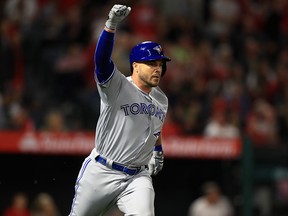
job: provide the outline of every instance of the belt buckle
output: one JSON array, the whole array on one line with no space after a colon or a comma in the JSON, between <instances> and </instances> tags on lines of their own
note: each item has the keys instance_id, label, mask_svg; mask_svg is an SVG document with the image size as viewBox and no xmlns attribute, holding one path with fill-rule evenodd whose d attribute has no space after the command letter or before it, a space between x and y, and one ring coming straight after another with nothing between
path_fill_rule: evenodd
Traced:
<instances>
[{"instance_id":1,"label":"belt buckle","mask_svg":"<svg viewBox=\"0 0 288 216\"><path fill-rule=\"evenodd\" d=\"M97 155L95 159L107 167L111 169L115 169L119 171L121 171L129 175L135 175L141 171L142 167L137 167L129 165L126 166L126 165L115 162L112 160L105 158L100 155ZM115 166L117 167L113 167L113 163Z\"/></svg>"},{"instance_id":2,"label":"belt buckle","mask_svg":"<svg viewBox=\"0 0 288 216\"><path fill-rule=\"evenodd\" d=\"M139 172L137 167L134 167L129 165L117 164L123 167L122 173L123 172L127 174L132 175L138 174L136 173Z\"/></svg>"},{"instance_id":3,"label":"belt buckle","mask_svg":"<svg viewBox=\"0 0 288 216\"><path fill-rule=\"evenodd\" d=\"M124 172L130 175L136 175L139 171L140 169L138 168L134 168L132 169L128 167L124 167L123 172Z\"/></svg>"}]
</instances>

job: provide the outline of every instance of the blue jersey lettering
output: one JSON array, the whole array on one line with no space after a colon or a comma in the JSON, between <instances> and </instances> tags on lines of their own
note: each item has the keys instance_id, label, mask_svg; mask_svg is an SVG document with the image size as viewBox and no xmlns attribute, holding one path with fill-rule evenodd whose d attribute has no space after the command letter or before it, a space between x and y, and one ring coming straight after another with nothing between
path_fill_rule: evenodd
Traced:
<instances>
[{"instance_id":1,"label":"blue jersey lettering","mask_svg":"<svg viewBox=\"0 0 288 216\"><path fill-rule=\"evenodd\" d=\"M121 110L123 110L125 116L129 116L130 114L134 115L143 114L157 117L157 118L163 122L165 117L165 115L164 111L160 108L151 103L147 105L148 104L142 103L132 103L131 105L127 104L124 104L120 106Z\"/></svg>"}]
</instances>

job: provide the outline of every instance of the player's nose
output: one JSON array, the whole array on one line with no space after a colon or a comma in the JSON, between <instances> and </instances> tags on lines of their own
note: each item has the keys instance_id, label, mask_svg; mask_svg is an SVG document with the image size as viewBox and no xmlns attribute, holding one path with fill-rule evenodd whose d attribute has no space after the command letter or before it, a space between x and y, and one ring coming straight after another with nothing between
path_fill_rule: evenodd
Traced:
<instances>
[{"instance_id":1,"label":"player's nose","mask_svg":"<svg viewBox=\"0 0 288 216\"><path fill-rule=\"evenodd\" d=\"M154 73L156 74L160 76L161 76L162 72L162 66L157 66L156 68L155 66Z\"/></svg>"},{"instance_id":2,"label":"player's nose","mask_svg":"<svg viewBox=\"0 0 288 216\"><path fill-rule=\"evenodd\" d=\"M162 61L157 61L155 66L155 70L160 71L162 71L163 64Z\"/></svg>"}]
</instances>

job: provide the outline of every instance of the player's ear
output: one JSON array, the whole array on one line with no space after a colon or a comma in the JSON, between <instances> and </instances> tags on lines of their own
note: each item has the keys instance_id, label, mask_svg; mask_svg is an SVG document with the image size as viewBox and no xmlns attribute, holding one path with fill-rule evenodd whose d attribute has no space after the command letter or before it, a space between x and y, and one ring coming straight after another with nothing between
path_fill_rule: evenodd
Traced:
<instances>
[{"instance_id":1,"label":"player's ear","mask_svg":"<svg viewBox=\"0 0 288 216\"><path fill-rule=\"evenodd\" d=\"M138 70L139 64L137 62L133 62L132 65L133 70L132 73L134 72L138 72Z\"/></svg>"}]
</instances>

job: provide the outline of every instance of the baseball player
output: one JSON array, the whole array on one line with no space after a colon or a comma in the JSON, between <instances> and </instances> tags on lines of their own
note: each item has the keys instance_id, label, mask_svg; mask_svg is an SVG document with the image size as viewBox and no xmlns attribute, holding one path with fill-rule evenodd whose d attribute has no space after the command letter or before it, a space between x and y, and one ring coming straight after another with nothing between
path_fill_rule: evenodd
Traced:
<instances>
[{"instance_id":1,"label":"baseball player","mask_svg":"<svg viewBox=\"0 0 288 216\"><path fill-rule=\"evenodd\" d=\"M118 23L124 19L129 13L131 8L124 5L115 4L112 8L98 41L94 56L95 62L95 79L101 99L100 115L97 124L96 130L95 147L83 163L76 182L75 191L70 216L93 216L104 215L116 206L125 215L133 215L150 216L154 215L154 192L151 175L156 175L163 167L164 158L161 142L161 130L168 107L168 102L167 98L158 85L166 70L166 62L171 60L164 55L161 45L150 41L143 42L135 46L130 52L130 65L132 73L131 77L125 77L117 68L111 59L115 32Z\"/></svg>"}]
</instances>

